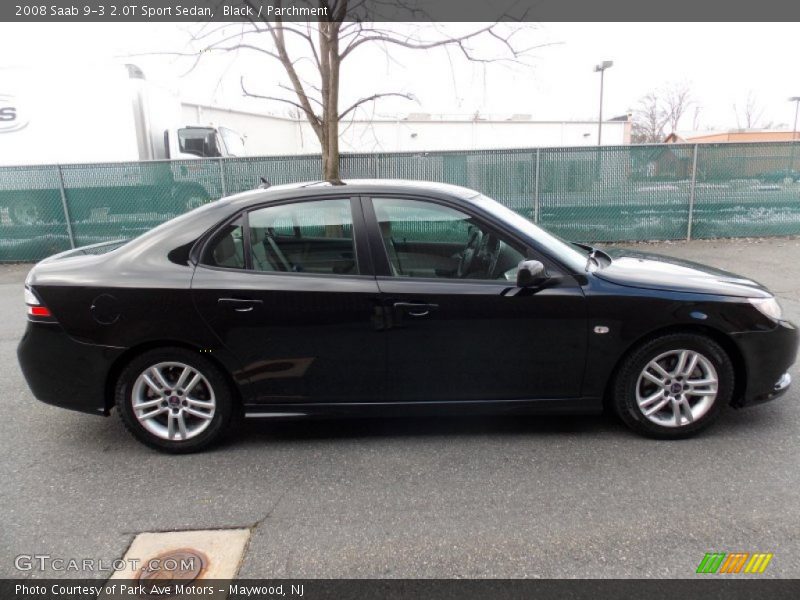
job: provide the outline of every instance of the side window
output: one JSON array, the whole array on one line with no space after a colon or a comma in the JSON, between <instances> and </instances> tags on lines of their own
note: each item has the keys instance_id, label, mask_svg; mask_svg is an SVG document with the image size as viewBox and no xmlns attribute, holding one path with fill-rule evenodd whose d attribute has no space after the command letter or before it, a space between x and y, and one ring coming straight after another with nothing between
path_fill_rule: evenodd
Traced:
<instances>
[{"instance_id":1,"label":"side window","mask_svg":"<svg viewBox=\"0 0 800 600\"><path fill-rule=\"evenodd\" d=\"M213 128L205 127L187 127L178 129L178 143L180 152L200 157L217 157L221 156L217 142L216 132Z\"/></svg>"},{"instance_id":2,"label":"side window","mask_svg":"<svg viewBox=\"0 0 800 600\"><path fill-rule=\"evenodd\" d=\"M353 275L359 273L354 245L350 199L310 201L260 208L249 213L250 243L253 269L263 271Z\"/></svg>"},{"instance_id":3,"label":"side window","mask_svg":"<svg viewBox=\"0 0 800 600\"><path fill-rule=\"evenodd\" d=\"M240 218L236 221L225 227L217 234L208 247L203 261L206 265L228 268L241 269L245 269L243 226Z\"/></svg>"},{"instance_id":4,"label":"side window","mask_svg":"<svg viewBox=\"0 0 800 600\"><path fill-rule=\"evenodd\" d=\"M454 279L515 280L517 266L524 257L524 250L496 233L480 221L461 211L431 202L392 198L374 198L373 203L392 274L399 277L413 277Z\"/></svg>"},{"instance_id":5,"label":"side window","mask_svg":"<svg viewBox=\"0 0 800 600\"><path fill-rule=\"evenodd\" d=\"M245 142L243 137L235 131L225 127L219 127L218 131L227 152L227 155L236 157L245 156Z\"/></svg>"}]
</instances>

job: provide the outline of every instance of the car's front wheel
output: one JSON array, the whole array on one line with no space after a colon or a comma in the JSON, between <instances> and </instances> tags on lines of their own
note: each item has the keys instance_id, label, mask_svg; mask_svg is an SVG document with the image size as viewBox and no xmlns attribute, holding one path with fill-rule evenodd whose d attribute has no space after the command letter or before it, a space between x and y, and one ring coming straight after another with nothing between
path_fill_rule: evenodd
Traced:
<instances>
[{"instance_id":1,"label":"car's front wheel","mask_svg":"<svg viewBox=\"0 0 800 600\"><path fill-rule=\"evenodd\" d=\"M138 439L150 447L171 453L186 453L202 450L220 439L232 425L234 413L233 397L226 379L216 366L195 352L181 348L165 348L146 352L132 360L121 373L117 383L115 399L120 416L127 429Z\"/></svg>"},{"instance_id":2,"label":"car's front wheel","mask_svg":"<svg viewBox=\"0 0 800 600\"><path fill-rule=\"evenodd\" d=\"M625 359L618 373L613 390L613 404L618 415L633 430L645 435L665 439L675 439L689 437L714 422L731 400L734 383L733 364L724 349L712 339L699 334L677 333L659 337L640 346Z\"/></svg>"}]
</instances>

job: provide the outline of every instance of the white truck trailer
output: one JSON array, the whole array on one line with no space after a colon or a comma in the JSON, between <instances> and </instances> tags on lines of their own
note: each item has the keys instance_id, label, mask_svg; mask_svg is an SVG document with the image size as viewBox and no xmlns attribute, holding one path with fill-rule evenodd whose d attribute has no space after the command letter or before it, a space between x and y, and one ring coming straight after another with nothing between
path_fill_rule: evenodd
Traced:
<instances>
[{"instance_id":1,"label":"white truck trailer","mask_svg":"<svg viewBox=\"0 0 800 600\"><path fill-rule=\"evenodd\" d=\"M66 182L70 219L78 221L108 214L147 212L177 213L207 201L212 195L203 183L203 171L214 169L209 165L191 164L197 159L244 155L243 137L231 129L182 123L180 100L175 94L146 80L141 70L133 65L101 65L78 69L53 66L29 68L0 68L0 167L15 166L13 170L1 169L7 176L0 178L0 218L22 226L51 221L53 189L60 186L53 173ZM78 166L87 163L103 163L101 167L90 169ZM61 169L44 169L41 165L63 165Z\"/></svg>"}]
</instances>

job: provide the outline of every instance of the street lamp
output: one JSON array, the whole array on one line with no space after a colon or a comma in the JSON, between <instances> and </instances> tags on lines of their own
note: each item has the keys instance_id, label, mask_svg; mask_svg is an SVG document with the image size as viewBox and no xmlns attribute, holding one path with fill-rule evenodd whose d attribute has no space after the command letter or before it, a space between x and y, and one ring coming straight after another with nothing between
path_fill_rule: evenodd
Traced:
<instances>
[{"instance_id":1,"label":"street lamp","mask_svg":"<svg viewBox=\"0 0 800 600\"><path fill-rule=\"evenodd\" d=\"M788 99L791 102L795 102L796 105L795 112L792 141L796 138L797 129L798 115L798 110L800 107L800 96L795 96Z\"/></svg>"},{"instance_id":2,"label":"street lamp","mask_svg":"<svg viewBox=\"0 0 800 600\"><path fill-rule=\"evenodd\" d=\"M787 170L787 178L791 178L794 179L793 172L795 148L795 144L794 143L797 136L798 108L800 108L800 96L795 96L788 99L791 102L795 102L795 112L794 123L792 133L792 142L790 146L790 153L789 162Z\"/></svg>"},{"instance_id":3,"label":"street lamp","mask_svg":"<svg viewBox=\"0 0 800 600\"><path fill-rule=\"evenodd\" d=\"M605 70L613 66L613 61L603 61L594 67L594 72L600 72L600 104L599 109L598 132L598 146L601 145L602 125L603 103L604 79L604 74Z\"/></svg>"}]
</instances>

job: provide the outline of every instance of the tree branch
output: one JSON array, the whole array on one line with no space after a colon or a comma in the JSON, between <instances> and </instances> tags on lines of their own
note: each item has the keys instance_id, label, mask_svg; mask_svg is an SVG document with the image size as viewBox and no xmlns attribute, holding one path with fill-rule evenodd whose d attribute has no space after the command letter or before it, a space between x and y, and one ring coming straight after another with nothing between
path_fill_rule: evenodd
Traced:
<instances>
[{"instance_id":1,"label":"tree branch","mask_svg":"<svg viewBox=\"0 0 800 600\"><path fill-rule=\"evenodd\" d=\"M384 93L378 93L358 100L337 116L340 120L358 107L368 102L374 101L381 98L388 97L401 97L410 100L415 101L416 99L412 94L396 92L388 92Z\"/></svg>"},{"instance_id":2,"label":"tree branch","mask_svg":"<svg viewBox=\"0 0 800 600\"><path fill-rule=\"evenodd\" d=\"M366 35L352 41L341 54L341 58L343 59L358 47L368 42L376 41L380 41L400 46L411 49L421 50L430 49L443 46L456 44L461 45L463 42L478 36L493 29L497 24L494 24L484 27L459 37L449 38L427 42L414 42L410 36L406 36L405 38L395 37L386 34Z\"/></svg>"},{"instance_id":3,"label":"tree branch","mask_svg":"<svg viewBox=\"0 0 800 600\"><path fill-rule=\"evenodd\" d=\"M278 52L278 58L284 67L299 101L300 107L303 111L316 134L321 141L323 137L323 124L324 116L322 120L315 114L311 106L304 88L292 61L289 56L287 51L283 34L283 30L279 27L274 27L268 21L267 26L276 48ZM277 22L281 24L280 18Z\"/></svg>"},{"instance_id":4,"label":"tree branch","mask_svg":"<svg viewBox=\"0 0 800 600\"><path fill-rule=\"evenodd\" d=\"M250 97L267 100L285 103L295 107L299 109L305 113L307 118L309 118L305 108L297 102L285 98L263 95L251 92L247 90L244 84L244 79L243 75L240 79L240 86L244 95ZM319 117L314 114L313 116L318 124L320 121Z\"/></svg>"}]
</instances>

